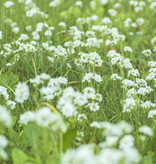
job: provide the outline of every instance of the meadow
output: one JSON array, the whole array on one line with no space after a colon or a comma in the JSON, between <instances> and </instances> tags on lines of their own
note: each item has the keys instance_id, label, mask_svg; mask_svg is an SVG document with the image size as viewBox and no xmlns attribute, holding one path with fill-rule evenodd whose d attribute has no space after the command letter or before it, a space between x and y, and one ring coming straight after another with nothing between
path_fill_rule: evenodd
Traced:
<instances>
[{"instance_id":1,"label":"meadow","mask_svg":"<svg viewBox=\"0 0 156 164\"><path fill-rule=\"evenodd\" d=\"M156 0L151 0L55 0L0 0L0 164L156 164Z\"/></svg>"}]
</instances>

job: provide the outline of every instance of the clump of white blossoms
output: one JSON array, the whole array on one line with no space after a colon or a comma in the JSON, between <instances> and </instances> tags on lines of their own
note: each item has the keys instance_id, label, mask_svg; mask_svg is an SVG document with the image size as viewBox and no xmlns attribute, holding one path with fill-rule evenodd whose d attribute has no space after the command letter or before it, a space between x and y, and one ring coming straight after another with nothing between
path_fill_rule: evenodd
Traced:
<instances>
[{"instance_id":1,"label":"clump of white blossoms","mask_svg":"<svg viewBox=\"0 0 156 164\"><path fill-rule=\"evenodd\" d=\"M14 5L14 2L12 1L6 1L4 4L5 7L8 8L9 8Z\"/></svg>"},{"instance_id":2,"label":"clump of white blossoms","mask_svg":"<svg viewBox=\"0 0 156 164\"><path fill-rule=\"evenodd\" d=\"M122 68L128 69L132 69L133 67L131 63L129 58L125 58L115 51L113 50L112 50L108 52L107 57L109 57L111 61L111 64L114 65L116 64L117 65Z\"/></svg>"},{"instance_id":3,"label":"clump of white blossoms","mask_svg":"<svg viewBox=\"0 0 156 164\"><path fill-rule=\"evenodd\" d=\"M2 36L2 31L0 31L0 41L2 39L3 35Z\"/></svg>"},{"instance_id":4,"label":"clump of white blossoms","mask_svg":"<svg viewBox=\"0 0 156 164\"><path fill-rule=\"evenodd\" d=\"M6 148L8 144L8 140L7 139L4 135L0 135L0 160L1 158L6 160L8 157L7 153L5 152L4 148Z\"/></svg>"},{"instance_id":5,"label":"clump of white blossoms","mask_svg":"<svg viewBox=\"0 0 156 164\"><path fill-rule=\"evenodd\" d=\"M0 95L4 96L4 97L7 101L9 99L9 95L7 91L7 88L6 88L2 86L0 86Z\"/></svg>"},{"instance_id":6,"label":"clump of white blossoms","mask_svg":"<svg viewBox=\"0 0 156 164\"><path fill-rule=\"evenodd\" d=\"M29 93L29 88L24 81L23 83L19 82L16 87L15 91L15 95L16 97L15 98L16 102L22 103L27 100L28 100L30 94Z\"/></svg>"},{"instance_id":7,"label":"clump of white blossoms","mask_svg":"<svg viewBox=\"0 0 156 164\"><path fill-rule=\"evenodd\" d=\"M117 124L113 124L108 122L97 122L95 121L90 124L91 128L92 127L100 129L103 129L103 134L105 138L105 141L99 144L99 146L101 150L98 154L94 154L93 156L87 156L91 158L93 163L94 164L103 164L108 163L113 164L117 162L122 161L125 163L129 163L130 164L134 163L138 163L140 159L139 153L137 149L134 146L135 139L134 138L130 133L134 132L133 131L133 127L129 124L124 121L121 121L121 122ZM74 150L69 152L73 152L73 154L68 154L70 153L66 152L62 159L64 160L68 160L69 164L71 164L70 161L72 155L75 156ZM81 163L87 164L85 160ZM81 158L85 159L85 157L81 156ZM77 161L77 159L73 160L76 161ZM93 149L89 149L92 150L93 152ZM111 154L111 159L110 157Z\"/></svg>"},{"instance_id":8,"label":"clump of white blossoms","mask_svg":"<svg viewBox=\"0 0 156 164\"><path fill-rule=\"evenodd\" d=\"M124 112L129 112L136 107L137 104L135 99L132 97L131 98L127 98L124 100L123 111Z\"/></svg>"},{"instance_id":9,"label":"clump of white blossoms","mask_svg":"<svg viewBox=\"0 0 156 164\"><path fill-rule=\"evenodd\" d=\"M139 69L132 69L128 71L128 77L131 75L136 77L139 76L140 76L140 74L138 70Z\"/></svg>"},{"instance_id":10,"label":"clump of white blossoms","mask_svg":"<svg viewBox=\"0 0 156 164\"><path fill-rule=\"evenodd\" d=\"M150 49L147 49L141 52L147 57L151 56L152 52Z\"/></svg>"},{"instance_id":11,"label":"clump of white blossoms","mask_svg":"<svg viewBox=\"0 0 156 164\"><path fill-rule=\"evenodd\" d=\"M58 131L65 132L66 130L66 125L64 123L60 114L52 112L49 107L43 107L41 108L34 112L35 111L31 111L25 112L26 113L20 115L20 120L21 124L25 124L26 125L30 122L34 122L39 126L46 128L46 127L50 127L52 131Z\"/></svg>"},{"instance_id":12,"label":"clump of white blossoms","mask_svg":"<svg viewBox=\"0 0 156 164\"><path fill-rule=\"evenodd\" d=\"M118 76L118 74L112 74L111 77L112 80L122 80L122 77Z\"/></svg>"},{"instance_id":13,"label":"clump of white blossoms","mask_svg":"<svg viewBox=\"0 0 156 164\"><path fill-rule=\"evenodd\" d=\"M65 89L64 88L62 96L59 100L57 106L57 107L63 114L64 115L68 118L68 117L72 117L77 115L77 110L76 105L78 106L82 106L86 104L88 101L86 97L81 93L77 91L78 92L74 91L75 90L71 87L69 87Z\"/></svg>"},{"instance_id":14,"label":"clump of white blossoms","mask_svg":"<svg viewBox=\"0 0 156 164\"><path fill-rule=\"evenodd\" d=\"M83 5L82 1L76 1L75 4L75 6L81 7L82 9Z\"/></svg>"},{"instance_id":15,"label":"clump of white blossoms","mask_svg":"<svg viewBox=\"0 0 156 164\"><path fill-rule=\"evenodd\" d=\"M154 118L156 115L156 109L152 110L150 110L148 114L148 118Z\"/></svg>"},{"instance_id":16,"label":"clump of white blossoms","mask_svg":"<svg viewBox=\"0 0 156 164\"><path fill-rule=\"evenodd\" d=\"M9 112L6 108L7 107L3 107L5 106L0 105L0 122L2 122L5 126L10 127L12 124L12 118Z\"/></svg>"},{"instance_id":17,"label":"clump of white blossoms","mask_svg":"<svg viewBox=\"0 0 156 164\"><path fill-rule=\"evenodd\" d=\"M86 73L84 76L82 81L85 82L86 80L89 84L91 81L91 80L95 80L97 82L102 82L102 77L99 75L95 73L93 73L89 72L91 73Z\"/></svg>"},{"instance_id":18,"label":"clump of white blossoms","mask_svg":"<svg viewBox=\"0 0 156 164\"><path fill-rule=\"evenodd\" d=\"M94 52L88 53L90 54L79 52L79 54L77 55L81 56L77 59L75 59L75 64L79 67L85 64L88 64L89 62L89 64L94 66L97 67L101 67L101 66L103 62L101 58L98 53Z\"/></svg>"},{"instance_id":19,"label":"clump of white blossoms","mask_svg":"<svg viewBox=\"0 0 156 164\"><path fill-rule=\"evenodd\" d=\"M125 46L123 50L126 52L131 52L132 54L133 51L131 47L126 46L126 48Z\"/></svg>"},{"instance_id":20,"label":"clump of white blossoms","mask_svg":"<svg viewBox=\"0 0 156 164\"><path fill-rule=\"evenodd\" d=\"M54 0L50 2L49 6L52 7L56 7L61 4L61 0Z\"/></svg>"},{"instance_id":21,"label":"clump of white blossoms","mask_svg":"<svg viewBox=\"0 0 156 164\"><path fill-rule=\"evenodd\" d=\"M66 85L68 81L65 77L61 77L61 76L57 78L50 78L48 83L46 87L42 87L40 90L40 92L44 97L45 100L51 100L55 98L55 97L60 95L62 92L61 85Z\"/></svg>"},{"instance_id":22,"label":"clump of white blossoms","mask_svg":"<svg viewBox=\"0 0 156 164\"><path fill-rule=\"evenodd\" d=\"M143 102L141 101L140 107L145 108L152 108L153 106L153 109L156 105L156 104L151 102L152 101L147 101Z\"/></svg>"},{"instance_id":23,"label":"clump of white blossoms","mask_svg":"<svg viewBox=\"0 0 156 164\"><path fill-rule=\"evenodd\" d=\"M89 163L90 164L94 164L96 163L96 159L93 151L93 145L83 145L78 148L74 150L73 148L73 150L69 150L64 154L63 155L61 160L61 164L70 164L74 163L77 164L82 163L80 164L85 164Z\"/></svg>"},{"instance_id":24,"label":"clump of white blossoms","mask_svg":"<svg viewBox=\"0 0 156 164\"><path fill-rule=\"evenodd\" d=\"M0 136L0 149L3 148L4 148L8 145L8 141L5 136L1 135Z\"/></svg>"},{"instance_id":25,"label":"clump of white blossoms","mask_svg":"<svg viewBox=\"0 0 156 164\"><path fill-rule=\"evenodd\" d=\"M64 115L68 118L70 117L77 116L79 107L80 108L85 107L90 109L90 111L98 111L100 108L99 103L97 103L102 101L102 95L98 93L95 93L95 89L90 87L86 87L83 91L83 93L79 92L80 91L76 91L71 87L69 87L65 89L64 88L62 96L60 97L58 102L57 107L63 114Z\"/></svg>"},{"instance_id":26,"label":"clump of white blossoms","mask_svg":"<svg viewBox=\"0 0 156 164\"><path fill-rule=\"evenodd\" d=\"M40 75L35 75L37 76L33 79L28 80L30 81L30 83L38 85L44 83L45 81L50 79L50 75L49 75L45 73L41 73Z\"/></svg>"},{"instance_id":27,"label":"clump of white blossoms","mask_svg":"<svg viewBox=\"0 0 156 164\"><path fill-rule=\"evenodd\" d=\"M151 130L153 129L148 126L144 125L145 126L141 126L139 129L139 132L143 133L145 135L149 136L153 136L154 134L153 130Z\"/></svg>"}]
</instances>

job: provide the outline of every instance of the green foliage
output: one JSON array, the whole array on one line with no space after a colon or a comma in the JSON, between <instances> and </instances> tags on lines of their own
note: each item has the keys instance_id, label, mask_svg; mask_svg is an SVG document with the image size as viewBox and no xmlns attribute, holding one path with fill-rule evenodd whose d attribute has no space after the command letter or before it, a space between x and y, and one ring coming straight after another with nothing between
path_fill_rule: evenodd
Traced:
<instances>
[{"instance_id":1,"label":"green foliage","mask_svg":"<svg viewBox=\"0 0 156 164\"><path fill-rule=\"evenodd\" d=\"M73 128L75 129L72 129L64 134L63 137L63 150L65 151L70 148L71 148L72 144L75 139L77 135L77 128Z\"/></svg>"}]
</instances>

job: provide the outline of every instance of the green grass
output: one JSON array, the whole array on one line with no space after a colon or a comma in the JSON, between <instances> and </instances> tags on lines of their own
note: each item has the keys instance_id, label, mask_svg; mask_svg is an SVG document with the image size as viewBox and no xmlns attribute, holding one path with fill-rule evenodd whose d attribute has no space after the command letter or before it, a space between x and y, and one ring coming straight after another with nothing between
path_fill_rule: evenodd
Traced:
<instances>
[{"instance_id":1,"label":"green grass","mask_svg":"<svg viewBox=\"0 0 156 164\"><path fill-rule=\"evenodd\" d=\"M89 126L94 121L110 122L116 125L121 121L124 120L134 127L132 134L135 140L134 146L140 154L140 164L152 164L156 163L156 150L155 146L156 142L156 135L155 118L148 118L148 114L150 110L155 109L154 106L143 110L140 106L141 102L150 101L156 104L156 91L154 81L147 81L147 85L151 87L154 91L144 96L140 95L133 96L138 103L136 107L129 112L123 112L123 107L126 97L127 90L121 86L121 81L117 80L111 80L111 74L116 73L124 79L136 80L136 78L145 79L149 72L150 67L148 65L148 61L156 61L156 52L152 51L156 45L151 43L151 39L156 37L156 32L155 28L156 22L155 18L156 14L155 10L150 9L150 2L145 0L146 6L138 13L134 11L134 7L130 6L128 1L123 0L119 1L112 0L107 4L103 6L97 0L95 10L89 6L90 0L82 0L83 5L82 8L75 5L76 0L62 0L61 4L54 8L49 6L50 0L35 0L33 1L41 11L49 15L47 19L38 15L36 15L30 18L26 17L25 7L24 3L19 3L15 0L14 5L7 9L4 6L5 0L0 0L0 31L2 31L3 37L0 41L0 52L4 49L3 44L10 44L18 40L21 34L27 34L30 38L25 41L21 41L21 43L29 43L33 40L32 33L36 28L36 24L42 22L54 27L52 36L44 36L45 29L39 33L41 38L37 41L36 52L27 52L23 50L16 52L11 52L8 56L0 55L0 86L6 87L9 94L9 99L15 101L16 96L14 93L18 82L26 82L29 87L30 93L30 98L21 104L17 102L15 109L13 110L9 107L7 107L13 118L13 123L12 127L7 128L0 124L0 133L7 137L9 144L5 149L8 155L7 160L2 158L0 153L0 163L5 163L24 164L24 162L35 163L59 163L64 153L69 149L76 149L79 145L95 143L96 147L100 153L99 143L104 142L107 136L103 134L104 129L97 129ZM67 119L56 106L61 95L51 100L44 100L43 96L39 91L40 88L47 85L42 85L37 86L30 83L29 79L34 78L42 73L48 73L52 78L56 78L62 76L68 79L69 84L61 86L62 91L68 87L72 87L77 91L82 92L84 88L89 87L95 88L96 93L100 93L103 98L99 104L101 109L95 112L83 106L78 108L78 113L84 113L88 118L81 123L77 119L77 115ZM78 30L83 32L94 31L90 28L94 25L102 26L101 20L105 17L109 17L113 23L107 28L116 28L120 34L126 37L125 41L119 41L113 45L105 45L106 40L113 40L111 34L102 34L102 32L95 32L97 39L103 40L99 47L76 47L74 53L67 52L68 58L62 57L59 58L55 57L53 65L48 59L48 56L53 57L53 52L44 49L41 43L52 41L52 45L56 47L60 45L64 47L65 42L73 41L73 37L69 34L69 28L73 26L77 26ZM33 111L44 102L47 102L59 111L60 115L67 127L66 132L52 132L47 128L40 127L32 123L23 126L20 122L20 115L27 111ZM140 77L132 76L128 77L128 69L124 68L117 64L113 65L107 56L108 52L113 49L125 58L129 58L134 69L139 69ZM86 53L97 52L103 61L102 67L96 67L88 63L79 68L74 62L79 56L79 51ZM84 75L89 72L93 72L100 75L104 81L99 83L93 80L90 83L86 82L82 82ZM146 125L152 128L154 135L151 137L145 134L145 141L141 141L139 129L142 125ZM143 18L144 22L141 26L133 27L125 27L123 22L128 18L131 18L133 24L139 18ZM84 18L86 19L94 15L98 15L98 20L82 25L77 23L77 18ZM13 31L8 21L16 22L20 30L16 35ZM142 54L142 50L150 49L152 54L149 58ZM0 91L0 105L7 106L6 101ZM109 15L108 10L113 8L118 12L114 17ZM132 47L133 53L123 51L125 46ZM67 26L65 30L59 26L59 22L65 22ZM25 26L32 25L32 31L26 31ZM114 4L118 1L121 6L115 9ZM12 44L12 50L17 50L18 46ZM81 41L86 42L87 38L83 35ZM113 147L119 150L119 142ZM19 52L19 60L14 60ZM118 164L126 164L126 162L119 161ZM81 137L80 141L76 141L77 136ZM80 132L84 132L84 137L80 136ZM129 35L129 32L134 32L133 36ZM12 63L11 66L6 66L7 63ZM142 35L137 34L137 32L142 32ZM67 63L71 65L71 69L67 65ZM94 154L99 154L94 151Z\"/></svg>"}]
</instances>

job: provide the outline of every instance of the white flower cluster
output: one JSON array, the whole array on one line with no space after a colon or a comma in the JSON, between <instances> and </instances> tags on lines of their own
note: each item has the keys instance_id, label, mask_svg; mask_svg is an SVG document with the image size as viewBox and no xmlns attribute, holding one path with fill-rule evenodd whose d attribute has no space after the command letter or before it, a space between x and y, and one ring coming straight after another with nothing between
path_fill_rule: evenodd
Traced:
<instances>
[{"instance_id":1,"label":"white flower cluster","mask_svg":"<svg viewBox=\"0 0 156 164\"><path fill-rule=\"evenodd\" d=\"M62 92L61 85L66 85L68 81L65 77L61 77L61 76L57 78L50 78L48 83L46 87L43 87L40 89L40 93L44 96L44 99L49 100L51 100L55 98L53 97L59 96Z\"/></svg>"},{"instance_id":2,"label":"white flower cluster","mask_svg":"<svg viewBox=\"0 0 156 164\"><path fill-rule=\"evenodd\" d=\"M0 40L3 38L2 31L0 31Z\"/></svg>"},{"instance_id":3,"label":"white flower cluster","mask_svg":"<svg viewBox=\"0 0 156 164\"><path fill-rule=\"evenodd\" d=\"M38 75L33 79L28 80L30 81L30 83L38 85L41 84L45 83L43 82L50 79L50 75L46 74L47 73L43 73L39 75Z\"/></svg>"},{"instance_id":4,"label":"white flower cluster","mask_svg":"<svg viewBox=\"0 0 156 164\"><path fill-rule=\"evenodd\" d=\"M9 157L8 156L6 152L5 152L4 148L6 148L8 144L8 140L7 139L4 135L0 135L0 160L1 158L5 160Z\"/></svg>"},{"instance_id":5,"label":"white flower cluster","mask_svg":"<svg viewBox=\"0 0 156 164\"><path fill-rule=\"evenodd\" d=\"M25 113L20 115L20 120L21 124L25 124L26 125L30 122L34 122L38 125L45 128L45 127L49 127L52 131L58 131L65 132L66 130L66 126L63 121L61 115L55 113L50 110L51 109L47 107L43 107L34 112L30 111L26 112Z\"/></svg>"},{"instance_id":6,"label":"white flower cluster","mask_svg":"<svg viewBox=\"0 0 156 164\"><path fill-rule=\"evenodd\" d=\"M89 62L89 64L94 66L97 67L101 67L101 66L103 62L103 61L99 55L98 53L94 52L88 53L90 54L79 52L79 54L77 55L81 56L77 59L75 59L75 64L79 67L83 65L84 64L88 64Z\"/></svg>"},{"instance_id":7,"label":"white flower cluster","mask_svg":"<svg viewBox=\"0 0 156 164\"><path fill-rule=\"evenodd\" d=\"M6 105L12 109L15 109L16 104L17 103L11 100L9 100L9 95L7 91L7 88L6 88L2 86L0 86L0 95L4 96L4 98L6 101Z\"/></svg>"},{"instance_id":8,"label":"white flower cluster","mask_svg":"<svg viewBox=\"0 0 156 164\"><path fill-rule=\"evenodd\" d=\"M137 13L143 10L146 5L146 2L142 1L138 2L140 1L134 0L130 0L129 2L130 6L134 7L134 11Z\"/></svg>"},{"instance_id":9,"label":"white flower cluster","mask_svg":"<svg viewBox=\"0 0 156 164\"><path fill-rule=\"evenodd\" d=\"M148 64L149 67L152 67L149 69L149 73L146 77L147 82L148 81L155 80L156 78L156 62L154 61L149 61ZM156 88L156 83L155 86Z\"/></svg>"},{"instance_id":10,"label":"white flower cluster","mask_svg":"<svg viewBox=\"0 0 156 164\"><path fill-rule=\"evenodd\" d=\"M134 22L133 23L131 18L125 18L127 19L123 22L124 26L124 27L128 27L129 29L130 26L134 28L141 27L144 23L144 19L142 18L135 19L137 20ZM137 31L137 33L138 33L138 32Z\"/></svg>"},{"instance_id":11,"label":"white flower cluster","mask_svg":"<svg viewBox=\"0 0 156 164\"><path fill-rule=\"evenodd\" d=\"M77 92L79 91L73 91L75 90L71 87L67 87L69 88L64 89L61 97L58 102L57 107L67 118L70 117L76 116L78 113L78 109L81 109L82 106L84 106L88 108L92 111L98 111L100 108L99 103L97 103L102 101L102 95L98 93L95 93L95 89L90 87L86 87L83 91L83 93Z\"/></svg>"},{"instance_id":12,"label":"white flower cluster","mask_svg":"<svg viewBox=\"0 0 156 164\"><path fill-rule=\"evenodd\" d=\"M5 7L8 8L9 8L14 5L14 2L12 1L6 1L4 4Z\"/></svg>"},{"instance_id":13,"label":"white flower cluster","mask_svg":"<svg viewBox=\"0 0 156 164\"><path fill-rule=\"evenodd\" d=\"M142 53L147 57L151 56L152 52L150 49L145 49L147 50L143 50Z\"/></svg>"},{"instance_id":14,"label":"white flower cluster","mask_svg":"<svg viewBox=\"0 0 156 164\"><path fill-rule=\"evenodd\" d=\"M111 64L113 65L117 64L119 67L128 69L132 69L133 68L129 58L125 58L118 53L113 50L112 50L108 52L107 57L109 57L111 60Z\"/></svg>"},{"instance_id":15,"label":"white flower cluster","mask_svg":"<svg viewBox=\"0 0 156 164\"><path fill-rule=\"evenodd\" d=\"M4 97L7 101L9 99L9 95L7 91L7 88L6 88L2 86L0 86L0 95L4 96Z\"/></svg>"},{"instance_id":16,"label":"white flower cluster","mask_svg":"<svg viewBox=\"0 0 156 164\"><path fill-rule=\"evenodd\" d=\"M15 98L16 102L21 103L22 103L27 100L28 100L30 94L29 93L29 88L24 81L23 83L19 82L16 87L15 91L15 95L16 97Z\"/></svg>"},{"instance_id":17,"label":"white flower cluster","mask_svg":"<svg viewBox=\"0 0 156 164\"><path fill-rule=\"evenodd\" d=\"M127 98L124 100L123 111L124 112L129 112L136 107L136 101L132 96L131 98Z\"/></svg>"},{"instance_id":18,"label":"white flower cluster","mask_svg":"<svg viewBox=\"0 0 156 164\"><path fill-rule=\"evenodd\" d=\"M90 80L95 80L97 82L102 82L102 77L99 75L95 73L93 73L89 72L91 73L86 73L83 78L82 82L88 81L86 82L90 83L92 81Z\"/></svg>"},{"instance_id":19,"label":"white flower cluster","mask_svg":"<svg viewBox=\"0 0 156 164\"><path fill-rule=\"evenodd\" d=\"M35 3L34 4L33 0L26 0L25 2L23 1L25 5L26 16L28 17L32 17L36 15L38 15L42 17L47 19L49 17L48 14L46 14L39 9L39 7L37 7Z\"/></svg>"},{"instance_id":20,"label":"white flower cluster","mask_svg":"<svg viewBox=\"0 0 156 164\"><path fill-rule=\"evenodd\" d=\"M139 132L143 133L145 135L149 136L153 136L154 134L153 130L151 130L153 129L148 126L144 125L145 126L141 126L139 129Z\"/></svg>"},{"instance_id":21,"label":"white flower cluster","mask_svg":"<svg viewBox=\"0 0 156 164\"><path fill-rule=\"evenodd\" d=\"M154 118L156 115L156 109L152 110L150 110L148 114L148 118Z\"/></svg>"},{"instance_id":22,"label":"white flower cluster","mask_svg":"<svg viewBox=\"0 0 156 164\"><path fill-rule=\"evenodd\" d=\"M146 95L152 92L154 90L149 86L147 86L147 82L143 79L141 79L137 78L136 81L137 82L128 79L124 79L122 82L123 86L121 87L127 88L127 89L132 87L136 87L137 91L136 92L137 94L145 96Z\"/></svg>"},{"instance_id":23,"label":"white flower cluster","mask_svg":"<svg viewBox=\"0 0 156 164\"><path fill-rule=\"evenodd\" d=\"M118 74L112 74L111 77L112 80L122 80L122 77L118 76Z\"/></svg>"},{"instance_id":24,"label":"white flower cluster","mask_svg":"<svg viewBox=\"0 0 156 164\"><path fill-rule=\"evenodd\" d=\"M101 151L97 154L94 153L94 145L82 145L76 149L74 150L69 150L64 154L63 154L61 162L63 164L70 164L74 163L89 164L87 163L94 164L115 164L120 162L121 161L124 163L131 164L139 162L140 157L138 152L136 148L134 146L134 137L130 134L128 133L131 133L133 129L132 128L129 124L123 121L118 124L112 124L108 122L95 122L91 123L91 127L104 128L104 134L106 138L106 141L105 141L99 145L101 147ZM116 144L119 143L119 149L115 148Z\"/></svg>"},{"instance_id":25,"label":"white flower cluster","mask_svg":"<svg viewBox=\"0 0 156 164\"><path fill-rule=\"evenodd\" d=\"M126 52L131 52L132 54L133 51L131 47L126 46L126 48L125 46L123 50Z\"/></svg>"},{"instance_id":26,"label":"white flower cluster","mask_svg":"<svg viewBox=\"0 0 156 164\"><path fill-rule=\"evenodd\" d=\"M12 118L9 112L6 108L7 107L5 107L1 105L0 106L0 120L5 126L10 127L12 124Z\"/></svg>"},{"instance_id":27,"label":"white flower cluster","mask_svg":"<svg viewBox=\"0 0 156 164\"><path fill-rule=\"evenodd\" d=\"M50 2L49 5L51 7L56 7L60 5L61 4L61 0L54 0Z\"/></svg>"},{"instance_id":28,"label":"white flower cluster","mask_svg":"<svg viewBox=\"0 0 156 164\"><path fill-rule=\"evenodd\" d=\"M60 45L56 47L52 45L53 46L49 46L48 43L43 43L42 45L44 48L45 49L50 52L52 52L52 54L54 58L58 58L58 59L62 57L64 57L66 60L68 58L67 54L67 50L62 46Z\"/></svg>"},{"instance_id":29,"label":"white flower cluster","mask_svg":"<svg viewBox=\"0 0 156 164\"><path fill-rule=\"evenodd\" d=\"M144 101L146 102L141 101L140 107L142 108L146 108L144 109L148 108L152 108L156 107L156 104L151 102L152 101Z\"/></svg>"}]
</instances>

